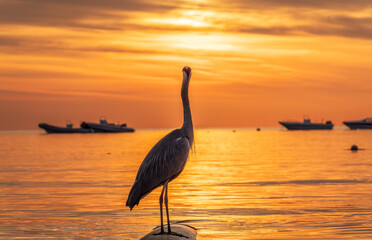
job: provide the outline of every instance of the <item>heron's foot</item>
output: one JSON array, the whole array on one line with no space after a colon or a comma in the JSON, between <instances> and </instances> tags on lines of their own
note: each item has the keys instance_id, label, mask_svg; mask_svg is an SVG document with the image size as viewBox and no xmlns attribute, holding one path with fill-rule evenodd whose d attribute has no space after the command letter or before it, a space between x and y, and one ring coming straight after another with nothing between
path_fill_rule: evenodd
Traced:
<instances>
[{"instance_id":1,"label":"heron's foot","mask_svg":"<svg viewBox=\"0 0 372 240\"><path fill-rule=\"evenodd\" d=\"M188 239L188 237L181 234L179 234L175 232L167 232L166 234L175 236Z\"/></svg>"},{"instance_id":2,"label":"heron's foot","mask_svg":"<svg viewBox=\"0 0 372 240\"><path fill-rule=\"evenodd\" d=\"M168 232L160 231L160 232L153 235L171 235L179 237L188 239L188 237L181 234L179 234L175 232Z\"/></svg>"},{"instance_id":3,"label":"heron's foot","mask_svg":"<svg viewBox=\"0 0 372 240\"><path fill-rule=\"evenodd\" d=\"M162 230L158 233L154 233L153 235L163 235L168 233L164 232L164 230Z\"/></svg>"}]
</instances>

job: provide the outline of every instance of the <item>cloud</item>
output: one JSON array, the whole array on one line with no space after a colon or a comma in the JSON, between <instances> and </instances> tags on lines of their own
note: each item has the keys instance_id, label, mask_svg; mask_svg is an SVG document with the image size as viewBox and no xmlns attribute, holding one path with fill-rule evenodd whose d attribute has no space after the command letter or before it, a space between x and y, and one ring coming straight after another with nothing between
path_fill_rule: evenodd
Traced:
<instances>
[{"instance_id":1,"label":"cloud","mask_svg":"<svg viewBox=\"0 0 372 240\"><path fill-rule=\"evenodd\" d=\"M237 6L246 8L247 9L261 9L268 10L278 8L296 9L297 8L320 9L348 9L350 10L366 8L372 6L372 2L369 0L357 0L353 1L345 0L326 0L328 1L320 0L279 0L281 1L275 0L263 0L259 1L251 0L239 0L231 1L224 0L220 1L224 6L236 8Z\"/></svg>"},{"instance_id":2,"label":"cloud","mask_svg":"<svg viewBox=\"0 0 372 240\"><path fill-rule=\"evenodd\" d=\"M22 39L16 37L6 36L1 36L0 34L0 48L3 47L15 47L19 46Z\"/></svg>"},{"instance_id":3,"label":"cloud","mask_svg":"<svg viewBox=\"0 0 372 240\"><path fill-rule=\"evenodd\" d=\"M5 100L11 96L18 98L61 98L70 97L68 98L75 97L79 97L94 98L99 97L122 98L141 99L141 97L137 96L136 97L136 93L128 91L124 93L123 92L107 91L85 91L69 90L71 91L63 90L56 90L32 91L14 90L4 89L0 89L0 93Z\"/></svg>"},{"instance_id":4,"label":"cloud","mask_svg":"<svg viewBox=\"0 0 372 240\"><path fill-rule=\"evenodd\" d=\"M63 0L14 0L10 1L0 1L0 24L11 24L34 25L53 26L94 27L91 25L85 25L78 22L79 20L86 19L99 19L116 18L125 19L124 13L134 11L143 11L162 12L175 8L171 5L159 4L142 0L108 0L104 1L96 0L83 1Z\"/></svg>"},{"instance_id":5,"label":"cloud","mask_svg":"<svg viewBox=\"0 0 372 240\"><path fill-rule=\"evenodd\" d=\"M317 29L307 28L307 31L311 33L320 34L335 35L354 38L361 38L372 39L372 17L359 18L347 16L336 16L334 17L329 17L322 22L329 23L324 29Z\"/></svg>"},{"instance_id":6,"label":"cloud","mask_svg":"<svg viewBox=\"0 0 372 240\"><path fill-rule=\"evenodd\" d=\"M372 18L366 17L352 17L356 10L361 10L372 7L372 0L358 0L354 1L344 0L286 0L280 1L272 0L252 1L239 0L231 1L221 0L202 5L194 5L185 1L174 1L170 2L142 0L108 0L104 1L98 0L85 1L81 0L2 0L0 4L0 25L9 24L79 28L91 30L123 31L132 30L145 31L150 30L162 32L203 31L220 31L225 32L234 31L246 33L269 35L301 35L305 34L320 35L331 35L355 38L372 39ZM197 7L199 11L216 11L216 16L200 18L207 23L207 27L194 28L188 25L177 25L136 22L133 18L141 16L132 12L139 12L157 14L161 17L173 10L191 9ZM246 22L245 16L249 17L251 12L263 18L253 22ZM277 14L282 14L284 19L273 20ZM0 40L0 45L11 44ZM288 25L282 20L295 23ZM239 20L234 13L240 13ZM231 13L231 17L223 17ZM301 11L305 7L308 11ZM193 16L187 16L190 20Z\"/></svg>"},{"instance_id":7,"label":"cloud","mask_svg":"<svg viewBox=\"0 0 372 240\"><path fill-rule=\"evenodd\" d=\"M39 36L18 36L9 34L7 35L0 35L0 50L1 54L9 54L13 56L18 55L36 55L41 56L50 55L54 56L57 54L60 56L74 56L83 53L77 51L67 44L61 39ZM0 74L4 71L0 71Z\"/></svg>"},{"instance_id":8,"label":"cloud","mask_svg":"<svg viewBox=\"0 0 372 240\"><path fill-rule=\"evenodd\" d=\"M136 49L123 46L122 44L95 44L93 43L88 46L76 46L69 44L57 39L50 39L45 37L35 36L0 36L0 49L2 53L15 54L26 54L31 55L35 54L40 55L52 55L57 53L62 54L64 53L70 56L73 54L82 54L90 52L103 52L126 53L149 54L164 53L168 53L169 51L162 50Z\"/></svg>"},{"instance_id":9,"label":"cloud","mask_svg":"<svg viewBox=\"0 0 372 240\"><path fill-rule=\"evenodd\" d=\"M84 72L86 73L72 72L65 71L59 70L50 70L42 69L44 70L35 69L29 70L31 69L18 69L18 71L12 68L8 68L4 69L0 69L0 78L9 79L13 78L32 79L55 79L53 80L60 79L78 79L82 80L85 79L96 79L100 77L96 75L98 74Z\"/></svg>"},{"instance_id":10,"label":"cloud","mask_svg":"<svg viewBox=\"0 0 372 240\"><path fill-rule=\"evenodd\" d=\"M257 34L278 35L302 35L304 34L321 35L338 36L352 38L357 38L372 39L372 18L358 18L347 16L336 16L334 17L320 18L313 23L307 25L301 24L302 25L286 26L269 26L265 27L255 26L245 26L239 29L238 28L238 32L251 33Z\"/></svg>"},{"instance_id":11,"label":"cloud","mask_svg":"<svg viewBox=\"0 0 372 240\"><path fill-rule=\"evenodd\" d=\"M134 49L130 49L120 46L110 45L106 45L104 46L98 46L88 47L76 48L73 50L81 51L86 52L84 51L91 52L104 52L123 53L128 53L147 54L152 54L167 53L167 51L149 50Z\"/></svg>"}]
</instances>

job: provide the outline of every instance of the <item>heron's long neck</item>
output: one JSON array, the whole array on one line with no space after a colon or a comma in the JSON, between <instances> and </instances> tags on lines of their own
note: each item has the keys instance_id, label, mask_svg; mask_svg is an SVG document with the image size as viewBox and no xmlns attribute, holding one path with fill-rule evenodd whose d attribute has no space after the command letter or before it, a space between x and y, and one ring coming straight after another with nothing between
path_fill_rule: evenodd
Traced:
<instances>
[{"instance_id":1,"label":"heron's long neck","mask_svg":"<svg viewBox=\"0 0 372 240\"><path fill-rule=\"evenodd\" d=\"M185 132L188 138L189 138L190 144L192 144L194 136L193 133L193 126L191 112L189 101L188 94L189 81L185 80L184 79L181 91L181 95L183 104L184 116L184 120L182 128Z\"/></svg>"}]
</instances>

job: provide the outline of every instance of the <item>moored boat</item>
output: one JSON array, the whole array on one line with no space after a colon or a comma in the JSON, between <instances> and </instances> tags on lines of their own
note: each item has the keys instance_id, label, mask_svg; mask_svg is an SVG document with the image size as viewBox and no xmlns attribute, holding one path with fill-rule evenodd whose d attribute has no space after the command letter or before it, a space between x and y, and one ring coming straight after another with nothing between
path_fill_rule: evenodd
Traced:
<instances>
[{"instance_id":1,"label":"moored boat","mask_svg":"<svg viewBox=\"0 0 372 240\"><path fill-rule=\"evenodd\" d=\"M77 128L73 128L73 126L71 123L67 123L66 126L67 127L61 127L52 125L45 123L40 123L38 126L43 129L48 133L93 133L94 131L93 129Z\"/></svg>"},{"instance_id":2,"label":"moored boat","mask_svg":"<svg viewBox=\"0 0 372 240\"><path fill-rule=\"evenodd\" d=\"M118 124L108 123L106 119L105 118L101 118L99 123L82 122L81 125L82 128L87 129L92 129L96 132L133 132L136 131L132 128L126 127L128 126L124 123L125 124Z\"/></svg>"},{"instance_id":3,"label":"moored boat","mask_svg":"<svg viewBox=\"0 0 372 240\"><path fill-rule=\"evenodd\" d=\"M295 122L283 121L279 121L279 123L289 130L329 130L333 129L334 124L330 121L326 121L326 123L312 123L310 119L304 119L304 121L302 122Z\"/></svg>"},{"instance_id":4,"label":"moored boat","mask_svg":"<svg viewBox=\"0 0 372 240\"><path fill-rule=\"evenodd\" d=\"M372 129L372 118L365 118L365 119L354 121L344 121L343 124L344 124L349 127L349 128L353 130L358 129Z\"/></svg>"}]
</instances>

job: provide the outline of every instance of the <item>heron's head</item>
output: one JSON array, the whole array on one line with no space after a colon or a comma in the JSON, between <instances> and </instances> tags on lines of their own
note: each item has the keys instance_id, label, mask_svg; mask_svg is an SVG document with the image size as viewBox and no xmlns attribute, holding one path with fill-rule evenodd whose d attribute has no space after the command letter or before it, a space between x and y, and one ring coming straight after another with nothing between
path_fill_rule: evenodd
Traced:
<instances>
[{"instance_id":1,"label":"heron's head","mask_svg":"<svg viewBox=\"0 0 372 240\"><path fill-rule=\"evenodd\" d=\"M185 80L189 81L191 77L191 68L187 66L186 65L183 69L183 76L184 80Z\"/></svg>"}]
</instances>

